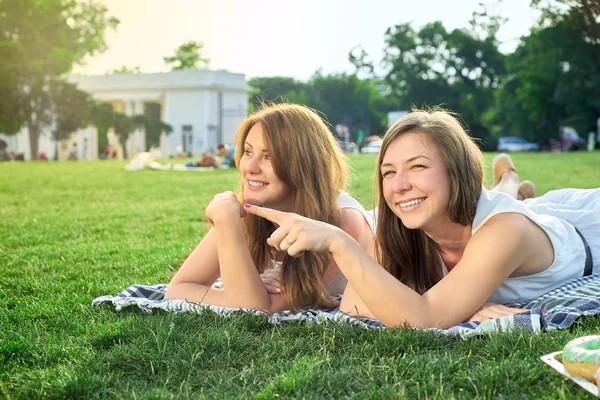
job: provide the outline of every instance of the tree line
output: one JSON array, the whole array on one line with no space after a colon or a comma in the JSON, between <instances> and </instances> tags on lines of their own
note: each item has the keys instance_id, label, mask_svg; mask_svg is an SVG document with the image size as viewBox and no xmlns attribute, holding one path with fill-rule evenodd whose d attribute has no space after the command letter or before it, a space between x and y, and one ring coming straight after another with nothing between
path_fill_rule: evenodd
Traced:
<instances>
[{"instance_id":1,"label":"tree line","mask_svg":"<svg viewBox=\"0 0 600 400\"><path fill-rule=\"evenodd\" d=\"M89 94L79 89L66 78L73 66L83 62L85 58L106 50L105 34L108 29L116 29L119 23L117 19L108 15L108 10L100 1L48 0L1 0L0 5L0 96L0 132L6 134L17 134L24 126L28 130L32 160L37 159L39 137L42 132L50 131L56 140L66 139L78 129L91 125L98 127L98 143L101 152L107 146L106 132L112 126L123 146L129 135L137 128L145 129L148 144L158 145L162 132L170 133L173 127L161 121L160 104L146 103L142 114L129 116L114 110L111 104L97 102ZM194 41L182 44L171 57L163 57L166 64L171 64L173 70L184 69L207 68L209 60L199 56L203 43ZM140 73L140 67L129 68L124 66L108 73Z\"/></svg>"},{"instance_id":2,"label":"tree line","mask_svg":"<svg viewBox=\"0 0 600 400\"><path fill-rule=\"evenodd\" d=\"M385 54L376 64L360 46L349 52L349 60L355 67L355 73L324 75L318 70L307 83L284 77L251 78L248 85L255 89L250 98L253 106L266 102L287 100L308 105L324 113L334 125L342 120L355 132L364 125L372 135L385 132L388 111L440 105L459 114L472 135L488 150L494 149L500 136L520 136L543 145L551 138L558 138L559 126L571 126L583 134L596 130L596 121L600 114L600 2L596 0L533 0L530 5L540 11L540 17L528 36L522 37L516 49L510 54L501 53L497 34L505 19L489 14L484 7L473 15L468 28L447 30L440 21L430 23L417 30L409 24L400 24L390 27L385 33Z\"/></svg>"},{"instance_id":3,"label":"tree line","mask_svg":"<svg viewBox=\"0 0 600 400\"><path fill-rule=\"evenodd\" d=\"M596 129L596 120L600 115L600 2L596 0L531 0L531 7L540 10L540 17L528 36L522 37L513 53L502 54L497 35L505 20L487 12L484 7L474 14L468 28L448 30L437 20L417 29L410 24L398 24L387 29L384 39L386 49L382 60L375 61L359 46L349 52L349 61L355 68L354 73L326 74L318 71L306 82L287 77L262 77L250 79L250 109L266 102L283 101L305 104L321 112L332 124L345 123L354 133L363 127L369 134L383 134L387 125L387 112L427 106L440 105L459 114L471 133L485 149L493 149L499 136L516 135L543 144L550 138L557 138L559 126L570 125L583 134ZM147 104L142 115L130 117L114 111L110 105L96 102L65 79L73 66L106 49L105 31L117 28L119 21L109 15L106 7L99 0L2 0L0 4L0 120L0 133L15 134L25 126L29 132L32 159L36 159L38 138L41 132L51 130L56 139L63 139L79 128L93 123L103 133L112 125L123 142L136 127L145 128L149 144L157 144L162 131L171 132L171 127L160 120L160 114L152 104ZM163 59L175 69L208 68L209 60L201 56L202 42L188 42L178 48L174 56ZM138 73L140 68L123 67L111 73ZM99 135L100 149L104 147L105 135Z\"/></svg>"}]
</instances>

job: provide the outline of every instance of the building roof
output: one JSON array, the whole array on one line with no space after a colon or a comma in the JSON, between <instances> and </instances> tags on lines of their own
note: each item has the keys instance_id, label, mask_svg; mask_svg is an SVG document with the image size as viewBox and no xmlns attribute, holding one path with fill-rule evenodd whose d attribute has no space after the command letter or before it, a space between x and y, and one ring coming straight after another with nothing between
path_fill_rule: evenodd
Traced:
<instances>
[{"instance_id":1,"label":"building roof","mask_svg":"<svg viewBox=\"0 0 600 400\"><path fill-rule=\"evenodd\" d=\"M248 91L244 74L223 71L201 70L182 70L162 73L118 73L106 75L97 75L93 76L75 75L67 77L69 81L77 84L78 89L95 93L109 91L186 89L208 89L217 90Z\"/></svg>"}]
</instances>

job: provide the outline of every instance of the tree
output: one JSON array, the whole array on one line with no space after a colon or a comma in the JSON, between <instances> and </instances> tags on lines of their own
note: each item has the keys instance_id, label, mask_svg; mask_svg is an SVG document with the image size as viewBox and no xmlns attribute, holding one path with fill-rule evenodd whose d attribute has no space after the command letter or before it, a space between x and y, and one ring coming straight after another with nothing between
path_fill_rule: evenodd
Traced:
<instances>
[{"instance_id":1,"label":"tree","mask_svg":"<svg viewBox=\"0 0 600 400\"><path fill-rule=\"evenodd\" d=\"M118 69L113 70L111 73L113 74L128 73L137 74L141 72L141 70L140 66L136 66L132 68L130 68L126 66L123 66Z\"/></svg>"},{"instance_id":2,"label":"tree","mask_svg":"<svg viewBox=\"0 0 600 400\"><path fill-rule=\"evenodd\" d=\"M93 103L89 108L89 115L90 123L96 127L98 134L98 148L103 152L108 143L107 134L109 128L113 126L114 120L114 110L112 104L102 103Z\"/></svg>"},{"instance_id":3,"label":"tree","mask_svg":"<svg viewBox=\"0 0 600 400\"><path fill-rule=\"evenodd\" d=\"M203 42L190 41L179 46L175 51L175 56L163 57L164 62L168 65L173 64L172 70L183 70L192 69L190 70L205 69L209 67L210 59L201 57L201 51L204 46Z\"/></svg>"},{"instance_id":4,"label":"tree","mask_svg":"<svg viewBox=\"0 0 600 400\"><path fill-rule=\"evenodd\" d=\"M386 72L384 80L393 94L400 98L402 109L409 109L413 104L419 106L442 105L460 114L473 136L481 138L485 147L492 147L493 143L488 129L480 117L494 102L493 93L505 71L505 57L498 51L498 44L492 31L488 36L464 29L446 30L439 21L425 25L420 31L416 31L408 24L397 25L386 30L385 39L387 47L383 62Z\"/></svg>"},{"instance_id":5,"label":"tree","mask_svg":"<svg viewBox=\"0 0 600 400\"><path fill-rule=\"evenodd\" d=\"M386 129L386 112L397 108L395 99L382 94L377 86L377 81L372 79L361 80L354 74L349 75L344 73L338 74L324 75L318 70L308 82L304 83L289 77L261 77L251 79L248 83L253 89L249 99L251 107L256 107L266 103L288 102L306 105L319 111L326 120L333 124L344 121L354 132L362 125L368 132L381 133Z\"/></svg>"},{"instance_id":6,"label":"tree","mask_svg":"<svg viewBox=\"0 0 600 400\"><path fill-rule=\"evenodd\" d=\"M97 128L98 134L99 148L102 149L106 147L107 143L106 134L111 127L114 129L119 141L123 148L124 154L124 158L128 158L126 146L128 135L135 131L137 125L135 117L130 117L122 113L116 112L111 104L105 103L93 103L90 108L89 122Z\"/></svg>"},{"instance_id":7,"label":"tree","mask_svg":"<svg viewBox=\"0 0 600 400\"><path fill-rule=\"evenodd\" d=\"M263 104L269 104L283 101L300 104L309 104L307 95L308 85L305 83L289 77L279 77L259 77L250 79L247 84L253 89L249 94L249 105L252 109L259 107Z\"/></svg>"},{"instance_id":8,"label":"tree","mask_svg":"<svg viewBox=\"0 0 600 400\"><path fill-rule=\"evenodd\" d=\"M0 64L1 90L3 94L9 95L12 105L7 106L5 101L1 101L0 126L7 134L15 134L22 126L28 127L32 160L37 158L39 134L47 128L51 127L55 120L66 119L54 114L69 108L57 105L62 99L56 96L67 90L76 97L81 96L65 85L63 76L70 71L73 65L80 62L87 55L92 55L105 49L104 33L107 28L116 28L118 20L106 16L107 10L105 6L94 0L80 2L73 0L5 0L0 2L0 50L3 60Z\"/></svg>"},{"instance_id":9,"label":"tree","mask_svg":"<svg viewBox=\"0 0 600 400\"><path fill-rule=\"evenodd\" d=\"M161 121L160 114L160 104L156 103L145 103L144 108L144 114L138 115L134 117L134 121L137 126L145 130L147 143L150 145L160 145L160 137L163 132L167 133L171 133L173 130L172 126Z\"/></svg>"},{"instance_id":10,"label":"tree","mask_svg":"<svg viewBox=\"0 0 600 400\"><path fill-rule=\"evenodd\" d=\"M508 73L497 96L496 108L488 116L497 128L502 126L504 134L517 134L542 144L551 138L558 138L558 128L562 125L570 125L583 134L596 129L595 122L600 115L600 22L600 3L584 0L563 0L551 2L532 1L533 5L541 9L542 13L540 19L528 37L524 37L515 52L509 56Z\"/></svg>"}]
</instances>

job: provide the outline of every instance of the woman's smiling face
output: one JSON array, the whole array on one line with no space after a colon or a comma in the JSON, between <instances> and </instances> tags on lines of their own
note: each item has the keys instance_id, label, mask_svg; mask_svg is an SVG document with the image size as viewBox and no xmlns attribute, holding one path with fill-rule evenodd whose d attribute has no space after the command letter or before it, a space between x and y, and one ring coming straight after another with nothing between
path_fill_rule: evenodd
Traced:
<instances>
[{"instance_id":1,"label":"woman's smiling face","mask_svg":"<svg viewBox=\"0 0 600 400\"><path fill-rule=\"evenodd\" d=\"M239 169L242 180L245 201L251 204L265 206L283 211L289 211L293 210L293 200L291 189L282 181L276 175L271 161L271 157L276 156L269 153L264 137L264 132L261 124L257 122L249 131L244 144L244 152L241 158Z\"/></svg>"},{"instance_id":2,"label":"woman's smiling face","mask_svg":"<svg viewBox=\"0 0 600 400\"><path fill-rule=\"evenodd\" d=\"M388 206L407 228L428 230L432 223L448 221L448 211L450 195L450 183L448 171L440 151L429 139L425 134L417 132L409 132L395 139L387 148L380 167L380 175L383 182L383 194Z\"/></svg>"}]
</instances>

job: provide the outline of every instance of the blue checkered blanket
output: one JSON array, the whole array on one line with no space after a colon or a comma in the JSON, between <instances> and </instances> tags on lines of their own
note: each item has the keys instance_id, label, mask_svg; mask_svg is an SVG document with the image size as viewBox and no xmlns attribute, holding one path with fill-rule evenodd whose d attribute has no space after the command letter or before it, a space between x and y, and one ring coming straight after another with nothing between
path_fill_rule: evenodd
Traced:
<instances>
[{"instance_id":1,"label":"blue checkered blanket","mask_svg":"<svg viewBox=\"0 0 600 400\"><path fill-rule=\"evenodd\" d=\"M508 304L508 306L528 309L528 312L480 322L462 323L445 330L433 329L452 336L465 338L471 336L483 335L495 332L505 332L515 330L522 330L536 333L558 329L564 329L572 325L579 316L600 315L600 275L592 275L574 280L532 301ZM172 299L165 300L164 295L167 285L160 284L152 286L132 285L117 296L100 296L92 302L93 307L105 304L111 305L118 311L130 307L137 307L146 312L161 310L176 313L192 312L199 313L208 310L226 316L232 316L242 313L250 313L256 315L267 315L261 311L233 309L195 303L184 300ZM385 328L381 322L371 319L358 319L336 309L326 310L304 308L296 313L285 311L268 315L269 321L274 324L285 322L296 322L319 323L326 321L351 324L371 328Z\"/></svg>"}]
</instances>

